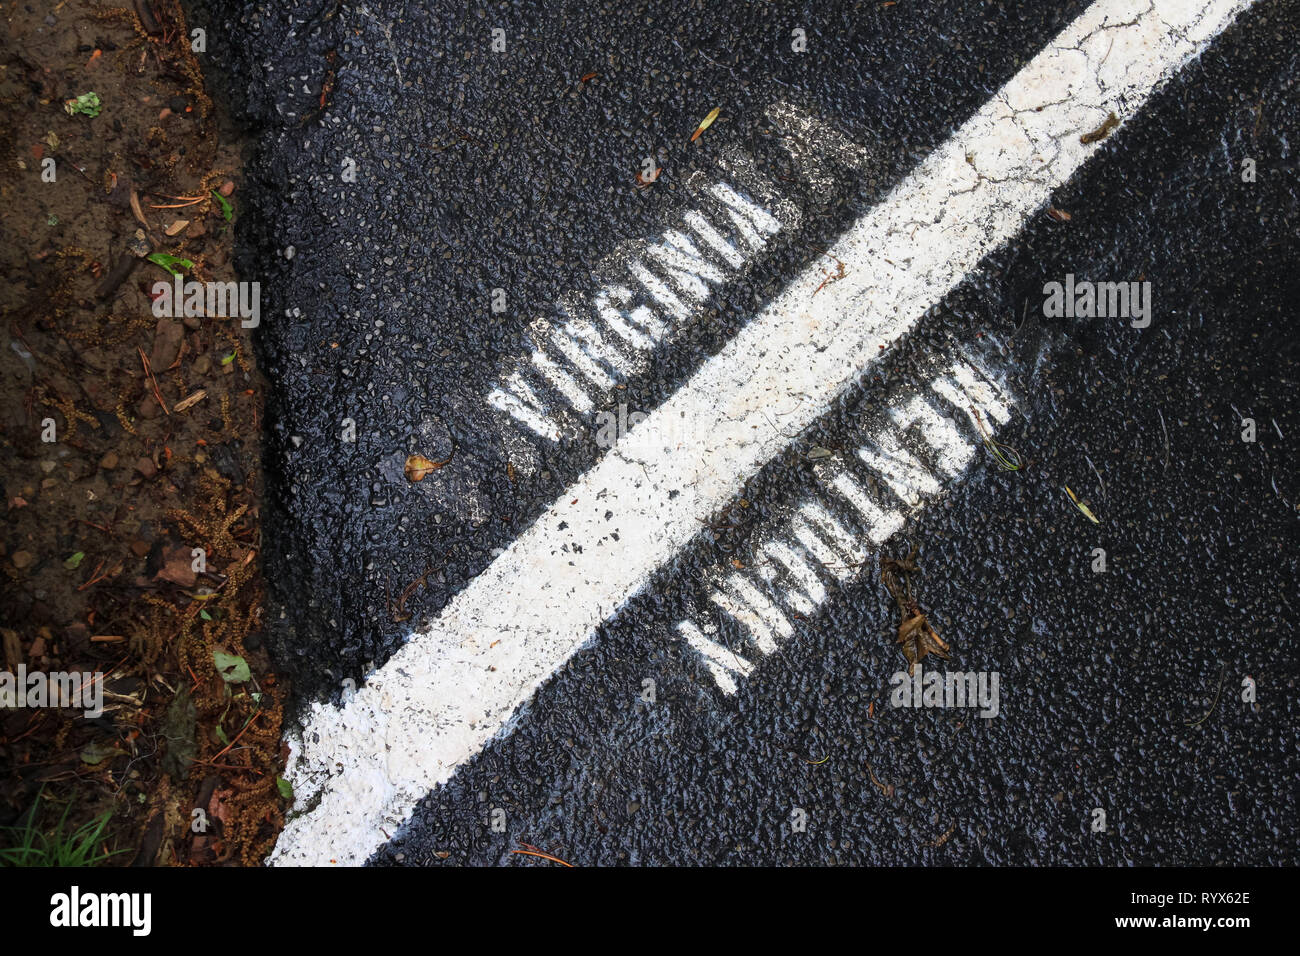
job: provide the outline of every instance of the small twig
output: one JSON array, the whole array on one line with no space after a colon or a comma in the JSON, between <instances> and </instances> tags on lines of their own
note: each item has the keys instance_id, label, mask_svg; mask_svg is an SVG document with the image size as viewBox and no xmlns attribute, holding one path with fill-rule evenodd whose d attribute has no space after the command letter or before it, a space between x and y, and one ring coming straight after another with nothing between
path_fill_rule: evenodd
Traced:
<instances>
[{"instance_id":1,"label":"small twig","mask_svg":"<svg viewBox=\"0 0 1300 956\"><path fill-rule=\"evenodd\" d=\"M893 784L885 784L879 781L869 763L867 767L871 781L879 788L886 797L892 798L895 793L895 788Z\"/></svg>"},{"instance_id":2,"label":"small twig","mask_svg":"<svg viewBox=\"0 0 1300 956\"><path fill-rule=\"evenodd\" d=\"M399 623L410 619L413 615L405 610L405 605L417 588L422 586L427 587L427 578L436 568L427 568L425 572L404 588L396 602L391 602L386 581L386 595L390 612L394 621Z\"/></svg>"},{"instance_id":3,"label":"small twig","mask_svg":"<svg viewBox=\"0 0 1300 956\"><path fill-rule=\"evenodd\" d=\"M861 567L870 564L873 558L869 557L860 561L839 563L831 562L819 562L823 568L830 570L844 570Z\"/></svg>"},{"instance_id":4,"label":"small twig","mask_svg":"<svg viewBox=\"0 0 1300 956\"><path fill-rule=\"evenodd\" d=\"M85 171L85 167L76 162L66 149L52 150L54 154L68 159L68 164L88 182L98 186L99 184Z\"/></svg>"},{"instance_id":5,"label":"small twig","mask_svg":"<svg viewBox=\"0 0 1300 956\"><path fill-rule=\"evenodd\" d=\"M1108 496L1105 484L1095 466L1092 462L1089 456L1085 453L1085 460L1093 471L1098 480L1104 499L1108 501Z\"/></svg>"},{"instance_id":6,"label":"small twig","mask_svg":"<svg viewBox=\"0 0 1300 956\"><path fill-rule=\"evenodd\" d=\"M154 395L165 414L170 415L167 407L160 390L148 359L142 348L137 347L143 366L147 378L151 385Z\"/></svg>"},{"instance_id":7,"label":"small twig","mask_svg":"<svg viewBox=\"0 0 1300 956\"><path fill-rule=\"evenodd\" d=\"M238 741L262 712L258 710L249 718L245 725L236 735L225 748L208 761L203 761L204 764L209 764L218 759L231 750Z\"/></svg>"},{"instance_id":8,"label":"small twig","mask_svg":"<svg viewBox=\"0 0 1300 956\"><path fill-rule=\"evenodd\" d=\"M1159 408L1157 409L1164 439L1164 445L1165 455L1164 459L1163 470L1167 471L1170 455L1170 451L1169 440L1167 430L1162 412Z\"/></svg>"},{"instance_id":9,"label":"small twig","mask_svg":"<svg viewBox=\"0 0 1300 956\"><path fill-rule=\"evenodd\" d=\"M78 591L82 591L100 581L105 580L112 575L111 571L102 575L100 573L104 565L104 561L100 559L90 579L75 589Z\"/></svg>"},{"instance_id":10,"label":"small twig","mask_svg":"<svg viewBox=\"0 0 1300 956\"><path fill-rule=\"evenodd\" d=\"M824 273L827 277L814 291L814 296L818 293L825 287L830 284L845 278L847 274L847 270L844 262L826 250L808 243L809 247L819 252L824 256L833 260L837 265L836 274Z\"/></svg>"},{"instance_id":11,"label":"small twig","mask_svg":"<svg viewBox=\"0 0 1300 956\"><path fill-rule=\"evenodd\" d=\"M11 739L7 738L0 738L0 743L10 744L15 743L34 733L39 727L45 716L45 712L41 711L35 714L31 720L27 729L17 737Z\"/></svg>"},{"instance_id":12,"label":"small twig","mask_svg":"<svg viewBox=\"0 0 1300 956\"><path fill-rule=\"evenodd\" d=\"M946 832L935 840L927 842L925 845L933 848L941 847L952 835L955 831L957 825L955 820Z\"/></svg>"},{"instance_id":13,"label":"small twig","mask_svg":"<svg viewBox=\"0 0 1300 956\"><path fill-rule=\"evenodd\" d=\"M693 51L699 56L716 66L722 69L728 70L733 76L737 75L734 68L725 64L721 63L704 53L703 51L697 48ZM675 40L673 42L681 50L680 44Z\"/></svg>"},{"instance_id":14,"label":"small twig","mask_svg":"<svg viewBox=\"0 0 1300 956\"><path fill-rule=\"evenodd\" d=\"M1185 726L1196 727L1209 717L1217 707L1220 697L1227 668L1226 662L1222 667L1217 692L1209 710L1199 719L1193 722L1185 722Z\"/></svg>"},{"instance_id":15,"label":"small twig","mask_svg":"<svg viewBox=\"0 0 1300 956\"><path fill-rule=\"evenodd\" d=\"M1017 339L1024 326L1027 319L1028 302L1027 298L1023 300L1022 317L1021 323L1019 325L1012 334L1012 339Z\"/></svg>"}]
</instances>

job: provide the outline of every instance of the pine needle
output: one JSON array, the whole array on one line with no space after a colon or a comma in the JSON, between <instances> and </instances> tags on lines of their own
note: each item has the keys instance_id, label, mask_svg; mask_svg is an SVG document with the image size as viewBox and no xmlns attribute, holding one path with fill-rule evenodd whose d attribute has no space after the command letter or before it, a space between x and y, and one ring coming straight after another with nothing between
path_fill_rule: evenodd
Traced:
<instances>
[{"instance_id":1,"label":"pine needle","mask_svg":"<svg viewBox=\"0 0 1300 956\"><path fill-rule=\"evenodd\" d=\"M512 854L529 855L539 857L562 865L569 868L574 868L574 865L556 857L540 851L523 849L511 850Z\"/></svg>"},{"instance_id":2,"label":"pine needle","mask_svg":"<svg viewBox=\"0 0 1300 956\"><path fill-rule=\"evenodd\" d=\"M1019 471L1023 466L1023 462L1018 452L1010 446L995 440L984 424L977 410L971 405L970 410L980 432L984 445L1004 471Z\"/></svg>"},{"instance_id":3,"label":"pine needle","mask_svg":"<svg viewBox=\"0 0 1300 956\"><path fill-rule=\"evenodd\" d=\"M1086 517L1095 524L1100 524L1099 520L1087 505L1083 504L1068 486L1063 486L1071 500L1079 511Z\"/></svg>"}]
</instances>

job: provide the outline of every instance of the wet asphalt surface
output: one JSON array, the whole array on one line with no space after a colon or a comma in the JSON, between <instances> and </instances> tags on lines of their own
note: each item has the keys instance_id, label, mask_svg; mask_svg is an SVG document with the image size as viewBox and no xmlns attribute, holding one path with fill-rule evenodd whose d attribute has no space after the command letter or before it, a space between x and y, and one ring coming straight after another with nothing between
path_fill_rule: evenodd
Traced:
<instances>
[{"instance_id":1,"label":"wet asphalt surface","mask_svg":"<svg viewBox=\"0 0 1300 956\"><path fill-rule=\"evenodd\" d=\"M1040 217L931 312L881 367L744 487L747 506L714 523L537 694L512 734L465 766L374 859L378 864L507 863L521 840L579 864L952 863L1297 863L1297 476L1298 165L1300 3L1265 0L1228 31L1052 200L1070 222ZM558 446L508 426L482 399L524 350L525 327L571 288L594 288L592 265L625 238L656 235L682 205L692 170L708 170L727 146L742 148L803 214L798 228L776 238L749 273L711 299L709 313L604 407L652 408L977 106L1087 4L985 5L964 0L945 4L832 4L826 9L559 5L543 10L380 4L211 5L209 31L230 38L231 105L259 130L249 169L256 227L240 271L264 282L263 359L275 386L270 427L270 581L280 618L267 637L304 699L323 699L385 660L419 618L435 612L600 455L592 424L571 419ZM901 668L894 606L871 567L726 698L670 628L706 606L709 577L751 551L815 485L809 448L849 449L897 389L923 383L926 367L961 343L1008 372L1022 403L1001 435L1027 463L1009 474L983 459L885 546L893 554L920 545L918 595L954 651L949 669L1000 671L1001 715L987 722L963 711L889 709L889 676ZM1042 284L1067 274L1151 280L1156 310L1146 330L1118 320L1041 319ZM866 149L867 169L800 167L761 114L777 96L796 103ZM412 450L440 459L455 451L436 482L406 483L400 465ZM431 566L429 585L406 604L416 619L397 623L390 600ZM665 168L659 183L639 192L632 180L647 153ZM724 116L694 148L683 142L715 104ZM1064 497L1069 483L1101 520L1094 527ZM786 53L792 24L808 30L809 52ZM487 300L493 287L506 288L510 309L494 316ZM507 54L490 53L491 27L506 29ZM719 641L739 646L743 635L721 618ZM484 826L492 807L506 810L505 833ZM807 833L791 833L791 808L807 810ZM337 440L345 417L358 423L354 445ZM1257 442L1241 441L1241 417L1257 420ZM1257 182L1240 181L1244 156L1258 161ZM1247 674L1259 687L1254 707L1239 696ZM1107 549L1109 571L1091 571L1093 548ZM644 678L657 682L656 703L638 701ZM356 160L358 183L339 180L344 159ZM1096 807L1107 811L1107 833L1089 830Z\"/></svg>"}]
</instances>

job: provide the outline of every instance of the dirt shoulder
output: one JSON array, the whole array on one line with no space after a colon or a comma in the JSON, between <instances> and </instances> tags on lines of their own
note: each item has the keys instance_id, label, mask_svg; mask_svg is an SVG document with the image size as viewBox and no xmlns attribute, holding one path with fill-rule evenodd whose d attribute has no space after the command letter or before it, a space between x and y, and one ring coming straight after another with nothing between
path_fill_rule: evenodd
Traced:
<instances>
[{"instance_id":1,"label":"dirt shoulder","mask_svg":"<svg viewBox=\"0 0 1300 956\"><path fill-rule=\"evenodd\" d=\"M252 314L185 285L175 310L156 283L235 283L231 259L240 219L240 137L219 114L205 89L199 45L176 0L114 6L66 0L0 6L0 141L5 144L0 174L0 466L6 519L0 554L0 827L0 853L38 834L50 842L64 813L63 834L106 818L91 856L118 850L109 865L257 864L277 836L287 801L280 784L282 704L289 690L274 674L261 643L265 602L261 573L261 422L264 387L254 362ZM103 714L88 718L84 708L41 706L34 674L93 674L75 687L102 694ZM8 853L5 862L49 862L38 854ZM3 696L5 673L17 695ZM251 307L252 289L235 287Z\"/></svg>"}]
</instances>

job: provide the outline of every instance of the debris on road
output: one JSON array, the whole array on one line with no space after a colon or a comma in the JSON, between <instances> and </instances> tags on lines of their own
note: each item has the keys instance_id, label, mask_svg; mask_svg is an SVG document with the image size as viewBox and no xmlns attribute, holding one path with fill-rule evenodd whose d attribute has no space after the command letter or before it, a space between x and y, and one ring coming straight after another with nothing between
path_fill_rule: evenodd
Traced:
<instances>
[{"instance_id":1,"label":"debris on road","mask_svg":"<svg viewBox=\"0 0 1300 956\"><path fill-rule=\"evenodd\" d=\"M448 464L453 459L450 455L443 461L434 461L422 455L414 454L407 457L404 470L406 477L413 482L422 481L426 476Z\"/></svg>"},{"instance_id":2,"label":"debris on road","mask_svg":"<svg viewBox=\"0 0 1300 956\"><path fill-rule=\"evenodd\" d=\"M650 172L638 171L636 178L636 188L640 189L645 188L653 184L658 178L662 171L662 167L656 165L654 169Z\"/></svg>"},{"instance_id":3,"label":"debris on road","mask_svg":"<svg viewBox=\"0 0 1300 956\"><path fill-rule=\"evenodd\" d=\"M952 836L956 829L956 823L955 820L945 833L933 841L928 841L925 845L932 848L938 848L944 845Z\"/></svg>"},{"instance_id":4,"label":"debris on road","mask_svg":"<svg viewBox=\"0 0 1300 956\"><path fill-rule=\"evenodd\" d=\"M574 865L552 855L539 850L537 848L525 843L520 844L526 849L516 849L511 851L512 854L518 854L539 857L562 865L569 868L575 868Z\"/></svg>"},{"instance_id":5,"label":"debris on road","mask_svg":"<svg viewBox=\"0 0 1300 956\"><path fill-rule=\"evenodd\" d=\"M1198 726L1206 720L1217 709L1222 691L1224 679L1227 671L1227 665L1223 664L1221 671L1215 696L1209 708L1203 716L1194 721L1184 721L1185 725L1189 727L1194 727Z\"/></svg>"},{"instance_id":6,"label":"debris on road","mask_svg":"<svg viewBox=\"0 0 1300 956\"><path fill-rule=\"evenodd\" d=\"M717 118L721 112L720 108L714 108L704 119L699 125L690 138L690 142L695 142L700 136Z\"/></svg>"},{"instance_id":7,"label":"debris on road","mask_svg":"<svg viewBox=\"0 0 1300 956\"><path fill-rule=\"evenodd\" d=\"M995 440L982 419L978 410L972 405L969 409L980 432L982 440L986 448L998 462L1003 471L1018 471L1024 466L1021 457L1017 451L1009 445Z\"/></svg>"},{"instance_id":8,"label":"debris on road","mask_svg":"<svg viewBox=\"0 0 1300 956\"><path fill-rule=\"evenodd\" d=\"M895 794L896 790L895 785L891 783L882 783L875 774L870 764L867 764L868 775L873 784L879 788L884 796L891 799Z\"/></svg>"},{"instance_id":9,"label":"debris on road","mask_svg":"<svg viewBox=\"0 0 1300 956\"><path fill-rule=\"evenodd\" d=\"M1111 112L1103 123L1094 130L1080 136L1080 143L1086 145L1094 143L1104 139L1119 125L1119 120L1115 113Z\"/></svg>"},{"instance_id":10,"label":"debris on road","mask_svg":"<svg viewBox=\"0 0 1300 956\"><path fill-rule=\"evenodd\" d=\"M1080 500L1068 486L1064 486L1065 491L1077 509L1086 517L1095 524L1100 524L1099 520L1088 506Z\"/></svg>"},{"instance_id":11,"label":"debris on road","mask_svg":"<svg viewBox=\"0 0 1300 956\"><path fill-rule=\"evenodd\" d=\"M949 646L931 626L925 613L912 595L911 577L921 571L915 561L920 546L915 546L907 556L900 560L886 555L881 558L881 580L896 602L903 619L898 628L898 642L909 665L909 675L914 673L915 665L931 653L950 660Z\"/></svg>"}]
</instances>

